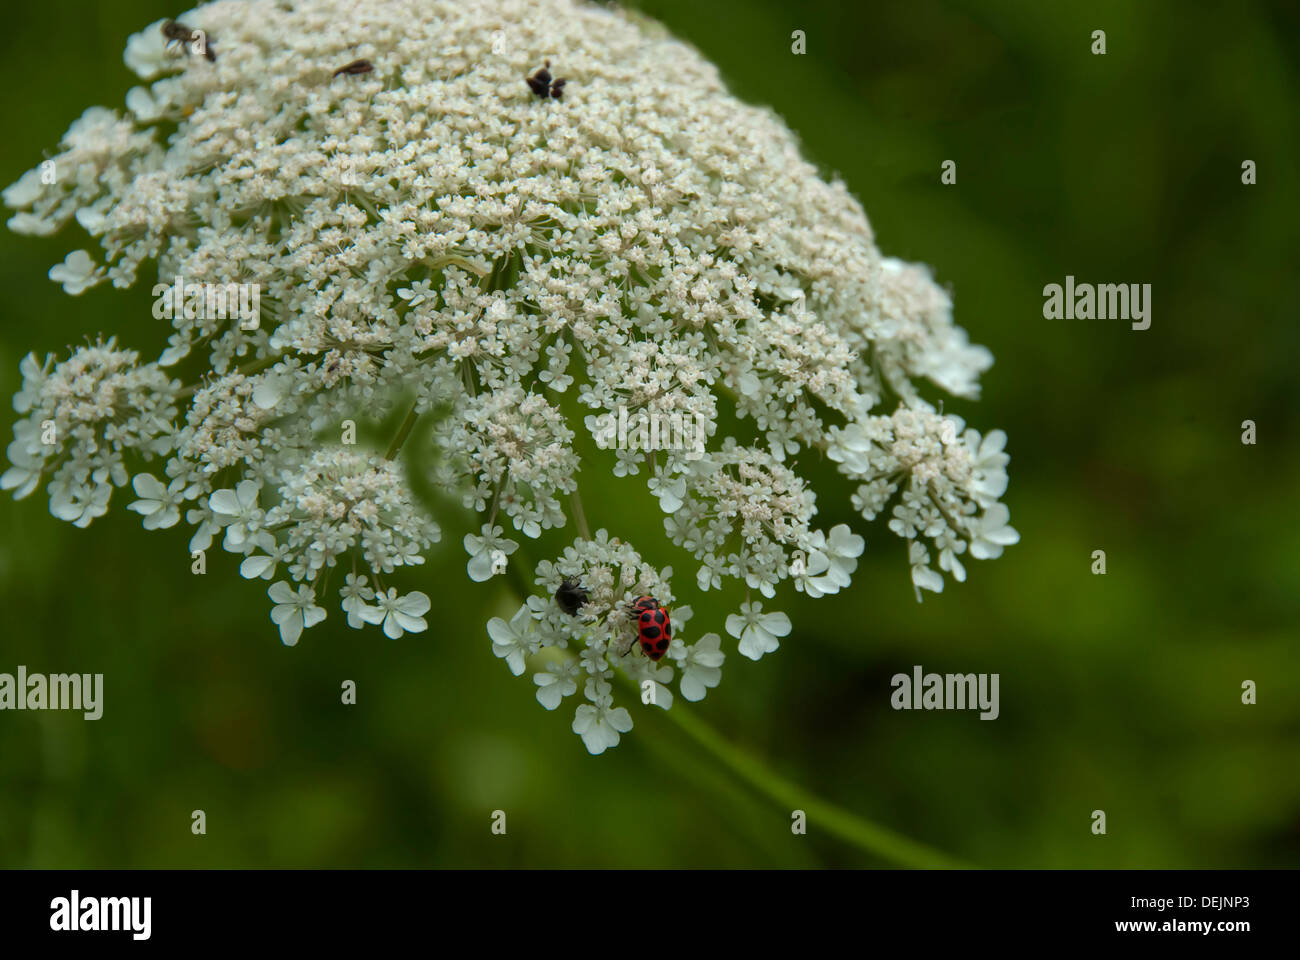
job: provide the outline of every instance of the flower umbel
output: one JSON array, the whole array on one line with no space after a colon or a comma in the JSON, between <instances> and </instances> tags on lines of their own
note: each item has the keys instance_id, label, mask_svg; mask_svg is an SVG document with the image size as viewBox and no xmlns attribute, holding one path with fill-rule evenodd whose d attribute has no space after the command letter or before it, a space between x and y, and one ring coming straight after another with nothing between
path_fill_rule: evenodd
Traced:
<instances>
[{"instance_id":1,"label":"flower umbel","mask_svg":"<svg viewBox=\"0 0 1300 960\"><path fill-rule=\"evenodd\" d=\"M817 495L805 467L824 453L852 483L853 510L904 538L917 596L1018 541L1006 507L1005 434L972 430L922 396L922 389L973 399L993 357L953 323L951 301L925 268L881 257L863 210L842 182L824 182L773 113L737 102L697 52L619 12L566 0L372 0L361 29L352 0L220 0L183 16L219 44L216 59L168 50L159 21L129 38L124 59L143 84L124 93L125 110L92 107L71 125L53 157L53 182L34 169L3 192L13 231L44 236L66 227L90 238L49 272L74 297L106 279L120 289L156 277L155 297L183 278L212 285L255 284L261 292L258 324L189 301L160 317L155 362L103 340L61 359L26 357L4 487L22 497L45 485L53 514L83 527L107 511L114 488L131 482L146 529L192 526L191 551L222 543L245 578L269 581L270 615L287 645L323 618L330 589L351 628L377 627L392 640L428 629L429 595L406 587L442 530L413 488L411 444L420 444L421 484L455 494L465 512L437 518L462 530L470 582L517 575L524 540L550 552L522 577L534 587L513 616L486 624L492 650L516 676L529 672L544 709L578 697L572 727L593 754L617 744L634 719L614 698L615 673L626 673L660 709L672 705L671 682L692 702L719 685L725 657L718 627L688 644L690 608L676 603L672 569L654 563L664 543L632 544L587 525L579 496L584 472L620 477L627 508L662 519L666 540L691 554L688 587L729 597L725 631L752 660L775 651L794 628L787 614L764 608L786 581L813 598L849 589L866 541L846 524L817 529ZM644 594L672 612L672 645L653 663L637 647L629 603ZM406 416L387 448L356 441L343 425L381 420ZM563 96L539 97L524 80L549 60L563 73ZM615 442L611 423L655 423L634 449ZM566 578L588 598L569 615L552 598ZM689 447L656 430L658 423L701 425ZM190 384L169 375L181 364L201 371ZM363 59L370 72L337 69Z\"/></svg>"}]
</instances>

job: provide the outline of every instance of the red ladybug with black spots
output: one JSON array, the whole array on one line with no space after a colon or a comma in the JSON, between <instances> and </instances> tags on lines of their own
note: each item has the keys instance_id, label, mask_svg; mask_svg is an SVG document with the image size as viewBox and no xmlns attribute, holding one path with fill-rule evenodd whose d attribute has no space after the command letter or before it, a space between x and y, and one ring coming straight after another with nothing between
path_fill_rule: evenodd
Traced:
<instances>
[{"instance_id":1,"label":"red ladybug with black spots","mask_svg":"<svg viewBox=\"0 0 1300 960\"><path fill-rule=\"evenodd\" d=\"M636 616L639 642L644 653L653 661L661 659L667 650L671 641L671 623L668 610L662 607L655 598L648 596L640 596L630 606L630 612Z\"/></svg>"}]
</instances>

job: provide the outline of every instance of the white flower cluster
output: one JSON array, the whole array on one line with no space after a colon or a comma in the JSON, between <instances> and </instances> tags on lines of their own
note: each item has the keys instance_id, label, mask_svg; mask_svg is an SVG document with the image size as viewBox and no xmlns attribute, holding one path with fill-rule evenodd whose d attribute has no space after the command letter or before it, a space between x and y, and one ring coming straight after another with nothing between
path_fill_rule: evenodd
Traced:
<instances>
[{"instance_id":1,"label":"white flower cluster","mask_svg":"<svg viewBox=\"0 0 1300 960\"><path fill-rule=\"evenodd\" d=\"M563 526L566 518L556 494L576 491L575 475L580 463L572 444L575 435L567 426L563 415L540 394L526 393L519 384L511 384L467 401L460 416L442 421L434 439L440 449L459 453L460 467L442 474L441 481L450 487L466 489L465 506L473 508L493 497L518 529L530 538L537 538L543 529Z\"/></svg>"},{"instance_id":2,"label":"white flower cluster","mask_svg":"<svg viewBox=\"0 0 1300 960\"><path fill-rule=\"evenodd\" d=\"M4 191L12 230L46 236L74 221L103 250L102 263L78 249L49 274L74 296L105 279L129 287L147 264L164 290L175 281L258 285L260 323L195 310L173 310L168 342L152 365L108 342L56 364L27 359L5 486L25 495L49 479L52 511L82 525L106 509L111 488L129 479L124 454L168 457L162 473L136 472L134 509L150 529L192 524L191 550L204 550L219 533L246 577L270 580L271 616L287 644L327 616L320 600L332 570L351 567L338 593L350 626L375 625L391 637L425 629L429 597L383 585L383 576L421 562L440 530L409 488L404 445L427 449L425 482L457 493L479 517L465 543L471 580L506 574L520 546L496 520L543 544L572 523L578 536L530 572L539 588L509 621L490 621L492 647L516 675L532 668L541 704L551 710L583 688L573 727L593 753L615 744L633 720L613 699L616 671L653 687L657 706L671 705L670 680L692 701L720 682L720 635L681 640L690 607L675 606L669 570L651 566L632 545L586 530L579 468L625 477L628 502L662 510L667 537L697 558L696 589L744 591L725 630L753 660L776 649L793 625L751 597L772 598L783 579L814 598L849 587L865 542L846 525L815 529L816 496L794 460L801 450L828 454L858 486L853 505L869 520L895 502L890 527L908 540L915 585L939 589L923 538L938 551L940 568L964 579L959 554L990 558L1017 538L998 499L1007 484L1001 431L981 436L929 406L918 382L972 399L992 356L952 323L951 302L924 269L881 257L862 209L842 183L822 181L779 118L730 97L710 63L641 20L573 0L246 0L221 0L177 17L212 43L210 58L166 41L159 21L129 39L124 60L145 83L126 94L126 112L92 107L70 128L54 157ZM647 419L696 425L703 452L663 442L622 449L609 425ZM649 595L672 617L672 643L657 661L642 653L629 603ZM406 414L382 457L345 431ZM566 81L562 97L539 98L524 80L545 62ZM163 370L194 370L188 386Z\"/></svg>"},{"instance_id":3,"label":"white flower cluster","mask_svg":"<svg viewBox=\"0 0 1300 960\"><path fill-rule=\"evenodd\" d=\"M942 592L943 577L929 566L929 552L919 540L929 539L938 553L940 567L962 582L967 574L958 556L968 550L976 560L1000 557L1004 546L1018 542L1019 534L1008 525L1009 510L997 500L1007 489L1005 434L996 429L984 437L971 428L962 433L964 422L956 416L944 417L918 403L887 416L864 417L841 429L832 427L828 455L845 475L862 482L852 497L853 504L866 520L873 520L902 487L902 494L892 511L889 529L907 541L913 581L919 599L921 589Z\"/></svg>"},{"instance_id":4,"label":"white flower cluster","mask_svg":"<svg viewBox=\"0 0 1300 960\"><path fill-rule=\"evenodd\" d=\"M20 364L24 384L14 399L15 411L28 416L14 425L15 438L6 450L12 466L0 477L0 488L14 490L17 498L25 497L47 481L51 513L82 528L105 513L114 486L124 486L129 476L123 453L134 451L146 460L169 451L173 443L172 422L177 414L176 399L181 383L172 380L155 364L139 364L137 352L118 349L112 340L75 350L69 359L56 364L51 356L41 365L31 353Z\"/></svg>"}]
</instances>

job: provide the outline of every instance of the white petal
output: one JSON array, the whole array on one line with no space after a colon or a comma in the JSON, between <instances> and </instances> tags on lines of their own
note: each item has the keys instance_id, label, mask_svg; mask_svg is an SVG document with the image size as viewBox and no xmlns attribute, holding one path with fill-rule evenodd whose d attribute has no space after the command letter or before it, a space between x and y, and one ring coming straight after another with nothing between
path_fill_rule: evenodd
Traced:
<instances>
[{"instance_id":1,"label":"white petal","mask_svg":"<svg viewBox=\"0 0 1300 960\"><path fill-rule=\"evenodd\" d=\"M209 508L215 513L230 516L237 516L242 513L239 500L234 490L222 489L213 492L209 499Z\"/></svg>"},{"instance_id":2,"label":"white petal","mask_svg":"<svg viewBox=\"0 0 1300 960\"><path fill-rule=\"evenodd\" d=\"M792 626L789 616L782 612L773 612L762 617L762 628L775 637L785 637L790 633Z\"/></svg>"},{"instance_id":3,"label":"white petal","mask_svg":"<svg viewBox=\"0 0 1300 960\"><path fill-rule=\"evenodd\" d=\"M283 645L292 646L297 643L303 629L303 619L299 608L282 606L272 609L272 619L279 624Z\"/></svg>"},{"instance_id":4,"label":"white petal","mask_svg":"<svg viewBox=\"0 0 1300 960\"><path fill-rule=\"evenodd\" d=\"M517 639L515 634L506 621L499 617L494 617L487 623L486 628L489 635L494 642L503 645L513 644Z\"/></svg>"},{"instance_id":5,"label":"white petal","mask_svg":"<svg viewBox=\"0 0 1300 960\"><path fill-rule=\"evenodd\" d=\"M414 619L418 619L428 612L431 607L431 601L427 595L419 591L414 591L401 598L397 604L398 609L402 614L407 615Z\"/></svg>"},{"instance_id":6,"label":"white petal","mask_svg":"<svg viewBox=\"0 0 1300 960\"><path fill-rule=\"evenodd\" d=\"M246 558L240 565L240 575L248 580L262 577L267 570L274 566L274 561L270 556L262 555L255 555Z\"/></svg>"}]
</instances>

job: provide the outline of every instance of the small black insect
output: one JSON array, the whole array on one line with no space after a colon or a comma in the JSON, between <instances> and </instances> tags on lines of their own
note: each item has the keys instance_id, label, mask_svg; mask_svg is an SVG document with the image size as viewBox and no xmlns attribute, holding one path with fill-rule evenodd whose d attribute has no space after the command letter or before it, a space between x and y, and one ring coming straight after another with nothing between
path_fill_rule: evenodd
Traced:
<instances>
[{"instance_id":1,"label":"small black insect","mask_svg":"<svg viewBox=\"0 0 1300 960\"><path fill-rule=\"evenodd\" d=\"M214 39L202 32L193 29L180 22L168 19L162 23L161 29L168 42L168 47L177 42L186 53L190 52L190 44L202 36L202 54L211 62L215 62Z\"/></svg>"},{"instance_id":2,"label":"small black insect","mask_svg":"<svg viewBox=\"0 0 1300 960\"><path fill-rule=\"evenodd\" d=\"M180 42L184 42L190 40L192 35L192 30L183 24L173 20L167 19L162 23L161 28L164 35L169 41Z\"/></svg>"},{"instance_id":3,"label":"small black insect","mask_svg":"<svg viewBox=\"0 0 1300 960\"><path fill-rule=\"evenodd\" d=\"M337 78L340 74L355 75L368 73L372 72L374 68L372 63L368 60L364 59L357 59L335 70L332 76Z\"/></svg>"},{"instance_id":4,"label":"small black insect","mask_svg":"<svg viewBox=\"0 0 1300 960\"><path fill-rule=\"evenodd\" d=\"M531 76L526 78L526 83L534 94L543 99L550 97L557 100L562 99L563 90L567 82L565 78L553 79L549 69L549 60L546 60L542 68L537 71Z\"/></svg>"},{"instance_id":5,"label":"small black insect","mask_svg":"<svg viewBox=\"0 0 1300 960\"><path fill-rule=\"evenodd\" d=\"M566 578L555 593L555 599L562 611L571 616L576 615L581 606L588 602L588 594L576 578Z\"/></svg>"}]
</instances>

